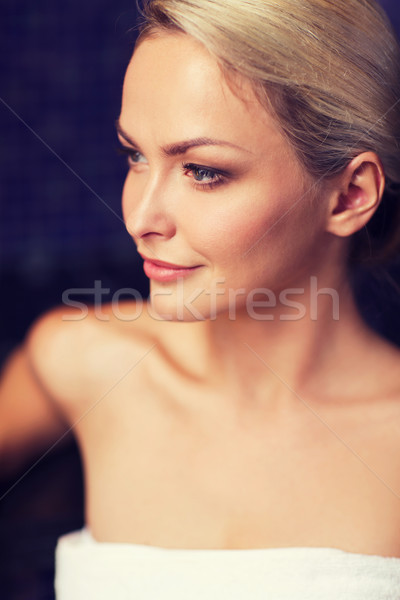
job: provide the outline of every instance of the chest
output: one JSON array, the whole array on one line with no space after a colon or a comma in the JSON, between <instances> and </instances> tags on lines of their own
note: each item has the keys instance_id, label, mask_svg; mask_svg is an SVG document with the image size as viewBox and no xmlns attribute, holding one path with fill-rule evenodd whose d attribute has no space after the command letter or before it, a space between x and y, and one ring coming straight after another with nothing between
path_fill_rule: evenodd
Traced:
<instances>
[{"instance_id":1,"label":"chest","mask_svg":"<svg viewBox=\"0 0 400 600\"><path fill-rule=\"evenodd\" d=\"M400 555L400 463L392 430L385 421L374 427L356 427L352 415L317 415L307 410L295 419L254 420L220 418L184 410L178 405L163 405L149 392L145 402L132 402L121 394L98 407L78 429L78 440L82 450L86 479L86 514L88 522L97 539L184 548L240 548L294 546L331 546L357 552Z\"/></svg>"}]
</instances>

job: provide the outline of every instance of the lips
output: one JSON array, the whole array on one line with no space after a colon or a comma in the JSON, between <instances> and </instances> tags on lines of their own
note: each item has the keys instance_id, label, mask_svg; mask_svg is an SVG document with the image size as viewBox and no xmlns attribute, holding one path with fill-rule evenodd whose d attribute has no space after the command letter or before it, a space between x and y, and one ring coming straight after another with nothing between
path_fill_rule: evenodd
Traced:
<instances>
[{"instance_id":1,"label":"lips","mask_svg":"<svg viewBox=\"0 0 400 600\"><path fill-rule=\"evenodd\" d=\"M197 269L201 266L200 265L192 266L187 266L170 263L156 259L151 259L141 255L144 260L143 268L146 275L150 279L162 282L167 282L172 281L189 276Z\"/></svg>"},{"instance_id":2,"label":"lips","mask_svg":"<svg viewBox=\"0 0 400 600\"><path fill-rule=\"evenodd\" d=\"M157 266L162 267L174 269L185 269L196 268L194 267L190 267L182 265L179 265L158 260L149 258L143 255L141 255L144 260L145 261L150 262Z\"/></svg>"}]
</instances>

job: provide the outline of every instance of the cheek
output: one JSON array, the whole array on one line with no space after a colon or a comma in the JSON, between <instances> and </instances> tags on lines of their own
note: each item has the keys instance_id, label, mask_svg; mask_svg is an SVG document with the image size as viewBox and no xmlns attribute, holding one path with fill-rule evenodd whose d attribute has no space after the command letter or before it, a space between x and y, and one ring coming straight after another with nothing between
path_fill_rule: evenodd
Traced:
<instances>
[{"instance_id":1,"label":"cheek","mask_svg":"<svg viewBox=\"0 0 400 600\"><path fill-rule=\"evenodd\" d=\"M282 207L277 203L273 206L263 199L260 203L247 200L238 204L234 203L229 208L223 207L209 211L205 210L201 218L192 216L191 223L197 223L196 234L191 230L191 241L203 255L222 266L232 263L232 259L239 262L252 248L274 243L276 236L275 225L282 216Z\"/></svg>"},{"instance_id":2,"label":"cheek","mask_svg":"<svg viewBox=\"0 0 400 600\"><path fill-rule=\"evenodd\" d=\"M232 258L238 257L248 249L251 245L251 240L262 232L262 227L257 219L244 218L242 212L232 211L225 212L217 211L217 213L207 215L200 219L193 220L192 223L197 221L196 233L191 227L190 236L191 244L204 256L214 263L222 266L232 261Z\"/></svg>"},{"instance_id":3,"label":"cheek","mask_svg":"<svg viewBox=\"0 0 400 600\"><path fill-rule=\"evenodd\" d=\"M216 195L210 203L207 199L203 207L204 211L200 214L191 214L191 222L201 224L198 230L200 243L199 250L205 252L211 251L220 255L221 259L225 256L227 261L233 258L238 259L254 247L275 244L278 238L286 235L286 224L290 219L290 211L302 195L303 187L296 173L288 179L280 160L275 168L265 168L265 174L260 167L256 172L252 172L239 184L233 186L220 196ZM285 215L289 212L289 220ZM293 212L298 213L297 207Z\"/></svg>"},{"instance_id":4,"label":"cheek","mask_svg":"<svg viewBox=\"0 0 400 600\"><path fill-rule=\"evenodd\" d=\"M196 234L191 236L191 241L198 252L209 260L218 276L227 277L232 287L266 287L274 288L296 280L310 270L315 259L315 250L318 239L318 220L312 209L310 197L302 197L302 192L299 188L266 193L264 189L242 197L236 202L232 202L231 206L223 205L218 209L205 210L202 218L192 216L191 223L197 223Z\"/></svg>"}]
</instances>

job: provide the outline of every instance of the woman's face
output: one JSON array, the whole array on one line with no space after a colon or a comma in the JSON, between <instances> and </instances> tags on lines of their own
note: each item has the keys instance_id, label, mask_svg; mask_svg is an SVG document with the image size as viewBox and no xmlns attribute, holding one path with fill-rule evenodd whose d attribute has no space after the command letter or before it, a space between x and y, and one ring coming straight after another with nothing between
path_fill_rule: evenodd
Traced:
<instances>
[{"instance_id":1,"label":"woman's face","mask_svg":"<svg viewBox=\"0 0 400 600\"><path fill-rule=\"evenodd\" d=\"M301 287L311 275L318 275L326 212L325 203L313 200L310 181L274 120L258 102L247 80L236 78L235 83L227 81L216 62L202 45L185 34L161 34L140 43L126 72L119 128L120 139L128 154L130 166L123 192L123 212L126 225L141 255L147 258L145 269L151 280L152 305L157 314L167 319L188 319L209 318L227 310L234 301L237 311L244 308L248 294L259 288L267 288L275 293L287 287ZM161 266L151 260L170 263L185 269L175 269Z\"/></svg>"}]
</instances>

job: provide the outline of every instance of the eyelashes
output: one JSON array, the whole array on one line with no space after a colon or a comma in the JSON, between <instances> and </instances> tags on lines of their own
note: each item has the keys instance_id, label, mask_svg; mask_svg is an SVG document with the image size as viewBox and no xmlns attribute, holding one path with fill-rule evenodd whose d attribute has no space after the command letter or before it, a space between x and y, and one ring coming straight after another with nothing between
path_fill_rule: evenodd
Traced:
<instances>
[{"instance_id":1,"label":"eyelashes","mask_svg":"<svg viewBox=\"0 0 400 600\"><path fill-rule=\"evenodd\" d=\"M209 190L214 188L224 183L227 178L227 173L205 166L192 163L183 163L182 167L184 174L190 176L194 181L193 185L197 188L201 188Z\"/></svg>"},{"instance_id":2,"label":"eyelashes","mask_svg":"<svg viewBox=\"0 0 400 600\"><path fill-rule=\"evenodd\" d=\"M224 171L195 163L182 163L181 167L184 175L188 176L192 181L193 187L205 191L211 190L227 182L230 175L225 171ZM142 153L134 148L122 145L117 148L118 154L125 156L129 167L148 164L147 160Z\"/></svg>"}]
</instances>

